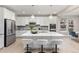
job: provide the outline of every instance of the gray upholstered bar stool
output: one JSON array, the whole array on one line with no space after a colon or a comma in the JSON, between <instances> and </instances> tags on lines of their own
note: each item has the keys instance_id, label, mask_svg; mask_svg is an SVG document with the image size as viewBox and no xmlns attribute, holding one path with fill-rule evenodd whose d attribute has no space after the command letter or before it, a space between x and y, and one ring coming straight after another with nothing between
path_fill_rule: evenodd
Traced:
<instances>
[{"instance_id":1,"label":"gray upholstered bar stool","mask_svg":"<svg viewBox=\"0 0 79 59\"><path fill-rule=\"evenodd\" d=\"M52 44L52 48L54 48L54 50L52 49L53 50L52 53L58 53L58 49L57 51L58 47L58 44L59 46L62 42L62 39L54 39L50 40L50 42L51 46Z\"/></svg>"},{"instance_id":2,"label":"gray upholstered bar stool","mask_svg":"<svg viewBox=\"0 0 79 59\"><path fill-rule=\"evenodd\" d=\"M41 49L39 53L45 53L43 49L47 46L48 42L48 40L46 39L38 39L37 38L36 43L40 48L41 46Z\"/></svg>"},{"instance_id":3,"label":"gray upholstered bar stool","mask_svg":"<svg viewBox=\"0 0 79 59\"><path fill-rule=\"evenodd\" d=\"M31 49L33 44L33 39L23 39L22 38L24 47L27 51L24 52L26 53L32 53Z\"/></svg>"}]
</instances>

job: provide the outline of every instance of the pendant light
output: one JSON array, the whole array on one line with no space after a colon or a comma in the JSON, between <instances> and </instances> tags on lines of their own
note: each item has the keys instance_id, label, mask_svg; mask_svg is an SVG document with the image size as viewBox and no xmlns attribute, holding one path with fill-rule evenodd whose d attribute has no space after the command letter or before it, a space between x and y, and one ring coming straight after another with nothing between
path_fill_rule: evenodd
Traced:
<instances>
[{"instance_id":1,"label":"pendant light","mask_svg":"<svg viewBox=\"0 0 79 59\"><path fill-rule=\"evenodd\" d=\"M33 15L30 17L33 19L36 17Z\"/></svg>"},{"instance_id":2,"label":"pendant light","mask_svg":"<svg viewBox=\"0 0 79 59\"><path fill-rule=\"evenodd\" d=\"M50 4L50 12L49 19L52 19L53 17L51 13L51 10L52 6Z\"/></svg>"},{"instance_id":3,"label":"pendant light","mask_svg":"<svg viewBox=\"0 0 79 59\"><path fill-rule=\"evenodd\" d=\"M36 17L33 15L33 11L31 17L33 19ZM32 9L34 6L35 5L32 5Z\"/></svg>"},{"instance_id":4,"label":"pendant light","mask_svg":"<svg viewBox=\"0 0 79 59\"><path fill-rule=\"evenodd\" d=\"M51 15L50 14L49 19L52 19L54 17Z\"/></svg>"}]
</instances>

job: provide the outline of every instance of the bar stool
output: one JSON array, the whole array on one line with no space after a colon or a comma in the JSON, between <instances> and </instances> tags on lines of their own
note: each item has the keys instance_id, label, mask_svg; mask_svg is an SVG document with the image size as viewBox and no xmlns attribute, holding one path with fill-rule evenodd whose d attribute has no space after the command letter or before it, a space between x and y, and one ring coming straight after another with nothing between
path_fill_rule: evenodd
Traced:
<instances>
[{"instance_id":1,"label":"bar stool","mask_svg":"<svg viewBox=\"0 0 79 59\"><path fill-rule=\"evenodd\" d=\"M31 50L31 48L33 44L33 39L21 39L23 40L24 48L26 48L25 54L26 53L32 53Z\"/></svg>"},{"instance_id":2,"label":"bar stool","mask_svg":"<svg viewBox=\"0 0 79 59\"><path fill-rule=\"evenodd\" d=\"M41 48L41 49L39 53L45 53L43 49L45 48L46 45L47 47L48 41L47 39L39 39L35 42L42 47Z\"/></svg>"},{"instance_id":3,"label":"bar stool","mask_svg":"<svg viewBox=\"0 0 79 59\"><path fill-rule=\"evenodd\" d=\"M58 53L58 45L60 45L62 43L62 39L52 39L51 41L50 39L52 46L52 51L53 49L53 45L54 47L54 51L51 52L54 53Z\"/></svg>"}]
</instances>

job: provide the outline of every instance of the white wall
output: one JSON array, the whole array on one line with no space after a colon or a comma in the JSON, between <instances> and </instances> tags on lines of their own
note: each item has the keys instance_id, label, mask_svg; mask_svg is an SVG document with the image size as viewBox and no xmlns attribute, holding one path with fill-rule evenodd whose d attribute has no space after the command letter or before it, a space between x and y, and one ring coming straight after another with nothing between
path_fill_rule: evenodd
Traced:
<instances>
[{"instance_id":1,"label":"white wall","mask_svg":"<svg viewBox=\"0 0 79 59\"><path fill-rule=\"evenodd\" d=\"M72 20L74 20L74 31L75 31L79 32L79 17L76 17Z\"/></svg>"}]
</instances>

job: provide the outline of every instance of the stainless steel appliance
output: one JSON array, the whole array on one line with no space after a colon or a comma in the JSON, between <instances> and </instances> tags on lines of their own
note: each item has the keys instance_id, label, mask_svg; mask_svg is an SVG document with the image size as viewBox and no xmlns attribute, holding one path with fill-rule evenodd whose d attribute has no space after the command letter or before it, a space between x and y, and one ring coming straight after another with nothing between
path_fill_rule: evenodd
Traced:
<instances>
[{"instance_id":1,"label":"stainless steel appliance","mask_svg":"<svg viewBox=\"0 0 79 59\"><path fill-rule=\"evenodd\" d=\"M10 19L4 19L4 47L6 47L10 45L16 41L16 28L15 21Z\"/></svg>"},{"instance_id":2,"label":"stainless steel appliance","mask_svg":"<svg viewBox=\"0 0 79 59\"><path fill-rule=\"evenodd\" d=\"M50 24L50 31L53 32L51 31L56 32L56 24Z\"/></svg>"}]
</instances>

